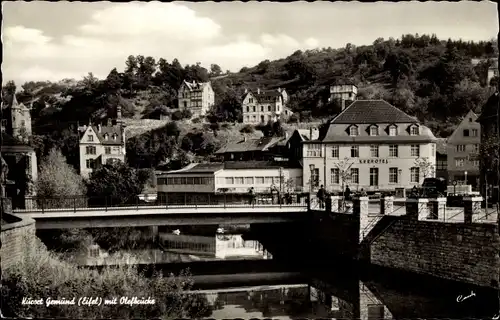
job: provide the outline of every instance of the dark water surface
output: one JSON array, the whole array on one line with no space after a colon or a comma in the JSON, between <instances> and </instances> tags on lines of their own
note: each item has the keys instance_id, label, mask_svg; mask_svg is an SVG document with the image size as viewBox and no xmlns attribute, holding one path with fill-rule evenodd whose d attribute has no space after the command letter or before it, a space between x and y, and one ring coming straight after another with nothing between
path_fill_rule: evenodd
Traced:
<instances>
[{"instance_id":1,"label":"dark water surface","mask_svg":"<svg viewBox=\"0 0 500 320\"><path fill-rule=\"evenodd\" d=\"M356 265L343 261L309 261L300 253L286 261L276 259L255 240L247 241L239 234L218 237L210 230L204 233L182 230L178 238L170 229L160 235L161 245L154 254L154 261L146 260L132 263L152 274L153 270L176 273L182 270L189 269L193 276L195 284L189 294L198 295L207 307L204 317L217 319L230 318L262 318L285 319L312 318L350 319L413 319L417 318L492 319L500 312L498 291L391 270Z\"/></svg>"}]
</instances>

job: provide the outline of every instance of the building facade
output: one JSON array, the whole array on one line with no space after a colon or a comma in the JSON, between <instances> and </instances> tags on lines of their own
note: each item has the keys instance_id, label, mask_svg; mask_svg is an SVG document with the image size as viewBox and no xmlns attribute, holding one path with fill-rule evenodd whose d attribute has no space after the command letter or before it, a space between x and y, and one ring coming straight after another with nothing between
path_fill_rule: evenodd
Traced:
<instances>
[{"instance_id":1,"label":"building facade","mask_svg":"<svg viewBox=\"0 0 500 320\"><path fill-rule=\"evenodd\" d=\"M271 161L275 157L276 145L284 138L277 137L248 138L244 135L242 139L236 142L231 142L226 144L214 153L222 161Z\"/></svg>"},{"instance_id":2,"label":"building facade","mask_svg":"<svg viewBox=\"0 0 500 320\"><path fill-rule=\"evenodd\" d=\"M436 154L436 139L430 129L421 124L414 118L382 100L357 100L330 121L328 129L323 139L314 141L307 141L303 143L303 181L305 190L317 190L319 185L324 185L328 191L341 191L346 184L353 190L363 189L368 192L385 191L393 191L397 188L409 189L422 183L425 177L431 177L435 176Z\"/></svg>"},{"instance_id":3,"label":"building facade","mask_svg":"<svg viewBox=\"0 0 500 320\"><path fill-rule=\"evenodd\" d=\"M276 121L282 119L286 119L294 113L289 108L285 106L289 99L288 95L284 89L279 88L278 90L262 91L259 89L255 92L246 91L244 95L242 103L243 117L243 123L248 124L253 124L266 123L269 121Z\"/></svg>"},{"instance_id":4,"label":"building facade","mask_svg":"<svg viewBox=\"0 0 500 320\"><path fill-rule=\"evenodd\" d=\"M178 91L178 108L181 110L189 110L192 114L193 117L197 117L204 116L210 109L214 105L215 101L215 95L212 87L210 82L192 82L184 81Z\"/></svg>"},{"instance_id":5,"label":"building facade","mask_svg":"<svg viewBox=\"0 0 500 320\"><path fill-rule=\"evenodd\" d=\"M480 188L481 194L486 195L486 186L498 186L498 165L497 167L500 152L499 141L499 129L498 125L499 113L499 100L498 91L489 98L487 102L482 108L481 114L477 120L480 124L481 128L480 161ZM490 195L491 191L487 193ZM496 191L493 195L497 194Z\"/></svg>"},{"instance_id":6,"label":"building facade","mask_svg":"<svg viewBox=\"0 0 500 320\"><path fill-rule=\"evenodd\" d=\"M1 128L2 142L0 146L2 161L5 167L3 168L6 180L1 182L6 184L2 186L5 196L12 199L13 208L26 208L30 201L26 201L26 197L31 197L36 195L35 185L38 175L38 163L35 151L28 143L30 137L32 133L32 127L30 109L23 104L18 102L14 92L11 96L5 97L2 106L2 113Z\"/></svg>"},{"instance_id":7,"label":"building facade","mask_svg":"<svg viewBox=\"0 0 500 320\"><path fill-rule=\"evenodd\" d=\"M282 165L265 161L256 161L238 162L233 162L198 164L191 164L182 169L157 174L158 197L161 202L172 203L214 203L226 201L246 201L249 189L253 187L255 193L271 193L271 188L275 192L281 190L282 193L289 192L294 192L302 187L302 169L298 166ZM228 194L232 197L227 198Z\"/></svg>"},{"instance_id":8,"label":"building facade","mask_svg":"<svg viewBox=\"0 0 500 320\"><path fill-rule=\"evenodd\" d=\"M447 146L447 139L443 138L437 138L436 145L436 177L441 178L443 178L447 180L449 185L448 169Z\"/></svg>"},{"instance_id":9,"label":"building facade","mask_svg":"<svg viewBox=\"0 0 500 320\"><path fill-rule=\"evenodd\" d=\"M339 84L330 86L330 94L329 101L340 100L342 103L342 111L346 107L351 103L356 100L358 89L354 84Z\"/></svg>"},{"instance_id":10,"label":"building facade","mask_svg":"<svg viewBox=\"0 0 500 320\"><path fill-rule=\"evenodd\" d=\"M481 126L477 121L478 117L471 109L467 114L447 140L447 156L448 160L447 165L449 181L451 182L455 181L459 184L467 184L476 187L479 183L480 161L479 157L481 138Z\"/></svg>"},{"instance_id":11,"label":"building facade","mask_svg":"<svg viewBox=\"0 0 500 320\"><path fill-rule=\"evenodd\" d=\"M80 132L79 153L80 151L80 175L87 179L93 171L105 164L110 164L118 161L125 162L126 146L125 127L121 120L121 112L120 107L118 107L116 124L113 124L109 119L106 127L100 124L94 125L90 124L79 128Z\"/></svg>"}]
</instances>

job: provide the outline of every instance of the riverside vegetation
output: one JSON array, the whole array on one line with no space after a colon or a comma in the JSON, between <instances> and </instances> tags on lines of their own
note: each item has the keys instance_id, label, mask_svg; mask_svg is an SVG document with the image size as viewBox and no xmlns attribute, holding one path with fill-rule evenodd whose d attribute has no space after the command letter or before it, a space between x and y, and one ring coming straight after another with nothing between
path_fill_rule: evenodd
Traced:
<instances>
[{"instance_id":1,"label":"riverside vegetation","mask_svg":"<svg viewBox=\"0 0 500 320\"><path fill-rule=\"evenodd\" d=\"M183 272L177 276L158 273L151 277L146 278L133 266L123 266L116 268L104 268L101 272L78 267L62 260L56 253L50 252L40 240L36 238L36 244L32 247L26 246L22 260L15 265L2 269L1 305L3 316L18 318L67 318L71 319L96 318L122 319L141 318L159 318L163 319L184 318L197 318L209 316L211 312L211 308L204 296L183 294L184 290L189 290L193 283L188 272ZM70 300L74 298L78 301L82 297L99 297L103 299L110 299L117 298L118 302L122 297L154 300L155 304L127 304L94 306L62 305L47 305L22 304L23 299L65 299Z\"/></svg>"}]
</instances>

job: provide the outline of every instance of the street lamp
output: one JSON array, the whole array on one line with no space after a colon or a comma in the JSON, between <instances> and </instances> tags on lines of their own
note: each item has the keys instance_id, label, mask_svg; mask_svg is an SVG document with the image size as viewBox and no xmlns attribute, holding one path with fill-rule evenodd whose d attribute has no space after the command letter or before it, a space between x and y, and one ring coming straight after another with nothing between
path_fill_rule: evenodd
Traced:
<instances>
[{"instance_id":1,"label":"street lamp","mask_svg":"<svg viewBox=\"0 0 500 320\"><path fill-rule=\"evenodd\" d=\"M312 196L313 190L313 182L314 184L313 178L313 174L315 169L315 165L314 164L310 164L309 166L310 170L310 193Z\"/></svg>"},{"instance_id":2,"label":"street lamp","mask_svg":"<svg viewBox=\"0 0 500 320\"><path fill-rule=\"evenodd\" d=\"M467 176L468 172L466 171L464 172L465 180L465 185L467 185Z\"/></svg>"}]
</instances>

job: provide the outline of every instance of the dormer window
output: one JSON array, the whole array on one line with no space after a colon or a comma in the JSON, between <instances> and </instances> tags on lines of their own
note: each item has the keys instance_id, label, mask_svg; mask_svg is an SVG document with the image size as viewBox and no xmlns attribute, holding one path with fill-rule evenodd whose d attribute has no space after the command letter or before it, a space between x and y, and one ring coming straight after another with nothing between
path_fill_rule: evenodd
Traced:
<instances>
[{"instance_id":1,"label":"dormer window","mask_svg":"<svg viewBox=\"0 0 500 320\"><path fill-rule=\"evenodd\" d=\"M419 135L419 127L416 125L412 125L410 128L410 134L411 136L415 136Z\"/></svg>"},{"instance_id":2,"label":"dormer window","mask_svg":"<svg viewBox=\"0 0 500 320\"><path fill-rule=\"evenodd\" d=\"M397 134L397 127L395 125L391 125L390 127L389 125L389 136L396 136Z\"/></svg>"},{"instance_id":3,"label":"dormer window","mask_svg":"<svg viewBox=\"0 0 500 320\"><path fill-rule=\"evenodd\" d=\"M374 125L372 125L369 130L370 136L377 136L378 134L378 127Z\"/></svg>"},{"instance_id":4,"label":"dormer window","mask_svg":"<svg viewBox=\"0 0 500 320\"><path fill-rule=\"evenodd\" d=\"M109 137L108 134L104 134L104 139L107 140L108 140Z\"/></svg>"},{"instance_id":5,"label":"dormer window","mask_svg":"<svg viewBox=\"0 0 500 320\"><path fill-rule=\"evenodd\" d=\"M116 140L117 139L117 135L115 134L113 134L113 140Z\"/></svg>"},{"instance_id":6,"label":"dormer window","mask_svg":"<svg viewBox=\"0 0 500 320\"><path fill-rule=\"evenodd\" d=\"M352 136L358 136L359 132L358 131L358 127L356 126L351 126L349 129L349 135Z\"/></svg>"}]
</instances>

